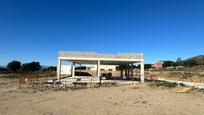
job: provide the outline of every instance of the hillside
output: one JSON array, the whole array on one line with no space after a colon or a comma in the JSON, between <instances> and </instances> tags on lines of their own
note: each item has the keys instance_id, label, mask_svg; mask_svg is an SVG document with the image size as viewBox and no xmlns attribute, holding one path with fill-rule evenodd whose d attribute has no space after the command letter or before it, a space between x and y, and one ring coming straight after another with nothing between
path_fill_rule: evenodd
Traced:
<instances>
[{"instance_id":1,"label":"hillside","mask_svg":"<svg viewBox=\"0 0 204 115\"><path fill-rule=\"evenodd\" d=\"M189 60L193 61L191 60L198 62L196 63L200 65L201 63L201 65L204 64L204 55L197 55L199 56L195 56L187 59L182 62L191 61Z\"/></svg>"}]
</instances>

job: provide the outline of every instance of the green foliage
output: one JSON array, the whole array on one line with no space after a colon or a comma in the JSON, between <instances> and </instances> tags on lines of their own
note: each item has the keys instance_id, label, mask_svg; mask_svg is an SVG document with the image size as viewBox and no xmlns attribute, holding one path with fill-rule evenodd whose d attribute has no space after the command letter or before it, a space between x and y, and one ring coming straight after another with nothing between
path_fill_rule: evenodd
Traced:
<instances>
[{"instance_id":1,"label":"green foliage","mask_svg":"<svg viewBox=\"0 0 204 115\"><path fill-rule=\"evenodd\" d=\"M187 67L191 67L199 65L201 66L204 65L204 55L197 55L199 56L192 57L182 61L183 66Z\"/></svg>"},{"instance_id":2,"label":"green foliage","mask_svg":"<svg viewBox=\"0 0 204 115\"><path fill-rule=\"evenodd\" d=\"M119 70L125 69L126 67L126 65L120 65L116 68Z\"/></svg>"},{"instance_id":3,"label":"green foliage","mask_svg":"<svg viewBox=\"0 0 204 115\"><path fill-rule=\"evenodd\" d=\"M183 62L183 65L186 67L192 67L197 65L199 64L195 61L197 60L189 59L191 60L187 60Z\"/></svg>"},{"instance_id":4,"label":"green foliage","mask_svg":"<svg viewBox=\"0 0 204 115\"><path fill-rule=\"evenodd\" d=\"M128 68L128 65L120 65L115 69L119 70L123 70L122 69ZM136 68L135 64L134 66L133 64L133 68ZM130 67L131 69L131 65L129 65L129 69Z\"/></svg>"},{"instance_id":5,"label":"green foliage","mask_svg":"<svg viewBox=\"0 0 204 115\"><path fill-rule=\"evenodd\" d=\"M148 69L152 68L152 64L144 64L144 69Z\"/></svg>"},{"instance_id":6,"label":"green foliage","mask_svg":"<svg viewBox=\"0 0 204 115\"><path fill-rule=\"evenodd\" d=\"M182 87L186 87L186 85L182 83L179 83L179 86Z\"/></svg>"},{"instance_id":7,"label":"green foliage","mask_svg":"<svg viewBox=\"0 0 204 115\"><path fill-rule=\"evenodd\" d=\"M0 74L6 74L10 72L5 68L1 67L0 67Z\"/></svg>"},{"instance_id":8,"label":"green foliage","mask_svg":"<svg viewBox=\"0 0 204 115\"><path fill-rule=\"evenodd\" d=\"M40 63L38 62L32 62L30 63L26 63L22 65L21 72L25 73L29 73L33 72L38 71L41 69Z\"/></svg>"},{"instance_id":9,"label":"green foliage","mask_svg":"<svg viewBox=\"0 0 204 115\"><path fill-rule=\"evenodd\" d=\"M144 64L144 69L148 69L152 68L152 64ZM141 65L139 64L134 68L140 69Z\"/></svg>"},{"instance_id":10,"label":"green foliage","mask_svg":"<svg viewBox=\"0 0 204 115\"><path fill-rule=\"evenodd\" d=\"M155 81L149 84L150 87L159 87L172 88L176 87L179 85L175 82L171 82L163 81Z\"/></svg>"},{"instance_id":11,"label":"green foliage","mask_svg":"<svg viewBox=\"0 0 204 115\"><path fill-rule=\"evenodd\" d=\"M0 71L9 71L5 68L4 68L0 67Z\"/></svg>"},{"instance_id":12,"label":"green foliage","mask_svg":"<svg viewBox=\"0 0 204 115\"><path fill-rule=\"evenodd\" d=\"M170 67L181 66L188 67L192 67L200 65L204 65L204 55L200 55L198 56L194 56L196 57L189 58L185 60L181 60L181 58L177 58L176 62L172 61L162 61L164 62L163 67Z\"/></svg>"},{"instance_id":13,"label":"green foliage","mask_svg":"<svg viewBox=\"0 0 204 115\"><path fill-rule=\"evenodd\" d=\"M20 69L21 67L21 62L17 61L15 61L15 60L7 64L7 69L11 72L17 73Z\"/></svg>"},{"instance_id":14,"label":"green foliage","mask_svg":"<svg viewBox=\"0 0 204 115\"><path fill-rule=\"evenodd\" d=\"M182 66L182 62L181 58L177 58L176 62L177 66Z\"/></svg>"},{"instance_id":15,"label":"green foliage","mask_svg":"<svg viewBox=\"0 0 204 115\"><path fill-rule=\"evenodd\" d=\"M53 66L51 66L47 68L46 71L56 71L57 69L57 67Z\"/></svg>"},{"instance_id":16,"label":"green foliage","mask_svg":"<svg viewBox=\"0 0 204 115\"><path fill-rule=\"evenodd\" d=\"M164 61L163 66L164 67L169 67L178 66L176 65L178 64L173 61Z\"/></svg>"}]
</instances>

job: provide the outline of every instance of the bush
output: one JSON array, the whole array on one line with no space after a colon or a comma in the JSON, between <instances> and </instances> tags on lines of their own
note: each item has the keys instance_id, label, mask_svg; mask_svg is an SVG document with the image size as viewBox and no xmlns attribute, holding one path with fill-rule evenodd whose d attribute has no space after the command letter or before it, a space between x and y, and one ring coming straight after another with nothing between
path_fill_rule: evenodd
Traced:
<instances>
[{"instance_id":1,"label":"bush","mask_svg":"<svg viewBox=\"0 0 204 115\"><path fill-rule=\"evenodd\" d=\"M192 67L197 65L199 64L195 61L197 60L186 60L188 61L184 61L183 64L185 67Z\"/></svg>"},{"instance_id":2,"label":"bush","mask_svg":"<svg viewBox=\"0 0 204 115\"><path fill-rule=\"evenodd\" d=\"M21 69L21 62L17 61L16 62L15 60L7 64L7 67L8 71L16 73Z\"/></svg>"},{"instance_id":3,"label":"bush","mask_svg":"<svg viewBox=\"0 0 204 115\"><path fill-rule=\"evenodd\" d=\"M154 82L149 84L149 86L154 87L159 87L172 88L176 87L179 85L175 82L171 82L163 81L154 81Z\"/></svg>"},{"instance_id":4,"label":"bush","mask_svg":"<svg viewBox=\"0 0 204 115\"><path fill-rule=\"evenodd\" d=\"M152 64L144 64L144 69L148 69L152 68Z\"/></svg>"},{"instance_id":5,"label":"bush","mask_svg":"<svg viewBox=\"0 0 204 115\"><path fill-rule=\"evenodd\" d=\"M57 67L53 66L51 66L47 68L46 71L56 71L57 69Z\"/></svg>"},{"instance_id":6,"label":"bush","mask_svg":"<svg viewBox=\"0 0 204 115\"><path fill-rule=\"evenodd\" d=\"M164 61L163 66L164 67L171 67L178 66L176 65L178 64L173 61Z\"/></svg>"},{"instance_id":7,"label":"bush","mask_svg":"<svg viewBox=\"0 0 204 115\"><path fill-rule=\"evenodd\" d=\"M0 67L0 74L6 74L10 72L5 68Z\"/></svg>"},{"instance_id":8,"label":"bush","mask_svg":"<svg viewBox=\"0 0 204 115\"><path fill-rule=\"evenodd\" d=\"M30 63L26 63L22 65L21 72L25 73L29 73L33 72L38 71L41 69L40 63L38 62L32 62Z\"/></svg>"}]
</instances>

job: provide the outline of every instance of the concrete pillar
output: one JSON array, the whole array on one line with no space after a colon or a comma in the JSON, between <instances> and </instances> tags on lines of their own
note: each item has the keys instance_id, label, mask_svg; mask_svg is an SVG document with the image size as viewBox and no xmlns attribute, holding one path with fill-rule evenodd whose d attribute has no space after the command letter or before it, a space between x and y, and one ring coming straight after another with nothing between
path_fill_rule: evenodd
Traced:
<instances>
[{"instance_id":1,"label":"concrete pillar","mask_svg":"<svg viewBox=\"0 0 204 115\"><path fill-rule=\"evenodd\" d=\"M57 77L58 81L60 81L61 69L61 60L59 58L58 60L57 73Z\"/></svg>"},{"instance_id":2,"label":"concrete pillar","mask_svg":"<svg viewBox=\"0 0 204 115\"><path fill-rule=\"evenodd\" d=\"M101 82L100 79L100 60L98 60L97 65L97 76L99 80L99 82Z\"/></svg>"},{"instance_id":3,"label":"concrete pillar","mask_svg":"<svg viewBox=\"0 0 204 115\"><path fill-rule=\"evenodd\" d=\"M75 62L73 62L72 65L72 77L75 78Z\"/></svg>"},{"instance_id":4,"label":"concrete pillar","mask_svg":"<svg viewBox=\"0 0 204 115\"><path fill-rule=\"evenodd\" d=\"M140 75L141 82L144 82L144 61L142 61L141 64L140 68L141 66L140 70L141 68L141 77Z\"/></svg>"}]
</instances>

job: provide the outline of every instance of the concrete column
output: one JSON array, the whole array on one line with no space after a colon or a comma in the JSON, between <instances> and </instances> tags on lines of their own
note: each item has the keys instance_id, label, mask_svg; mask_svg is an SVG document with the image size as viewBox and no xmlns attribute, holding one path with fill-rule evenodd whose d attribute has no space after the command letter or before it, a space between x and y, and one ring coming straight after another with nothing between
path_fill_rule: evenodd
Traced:
<instances>
[{"instance_id":1,"label":"concrete column","mask_svg":"<svg viewBox=\"0 0 204 115\"><path fill-rule=\"evenodd\" d=\"M97 65L97 76L98 78L100 83L100 60L98 60Z\"/></svg>"},{"instance_id":2,"label":"concrete column","mask_svg":"<svg viewBox=\"0 0 204 115\"><path fill-rule=\"evenodd\" d=\"M61 69L61 60L59 58L58 60L57 73L57 77L58 81L60 81Z\"/></svg>"},{"instance_id":3,"label":"concrete column","mask_svg":"<svg viewBox=\"0 0 204 115\"><path fill-rule=\"evenodd\" d=\"M140 68L141 66L140 70L141 68L141 77L140 75L141 82L144 82L144 61L142 61L141 64Z\"/></svg>"},{"instance_id":4,"label":"concrete column","mask_svg":"<svg viewBox=\"0 0 204 115\"><path fill-rule=\"evenodd\" d=\"M72 65L72 77L75 78L75 62L73 62Z\"/></svg>"}]
</instances>

